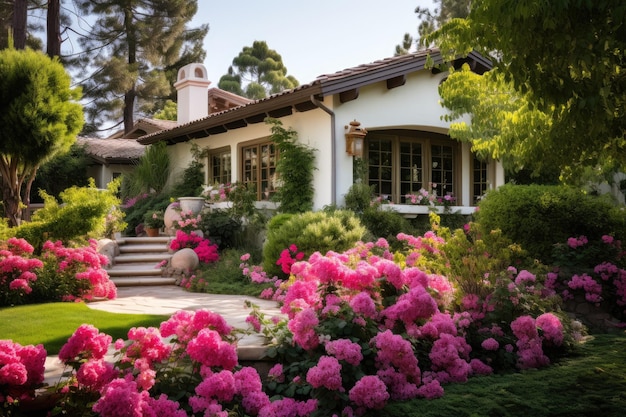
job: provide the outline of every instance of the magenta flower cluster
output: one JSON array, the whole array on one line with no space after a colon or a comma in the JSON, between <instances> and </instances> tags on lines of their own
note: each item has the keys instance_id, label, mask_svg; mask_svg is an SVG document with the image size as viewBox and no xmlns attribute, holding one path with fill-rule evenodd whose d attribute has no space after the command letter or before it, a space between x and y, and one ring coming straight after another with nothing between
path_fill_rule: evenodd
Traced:
<instances>
[{"instance_id":1,"label":"magenta flower cluster","mask_svg":"<svg viewBox=\"0 0 626 417\"><path fill-rule=\"evenodd\" d=\"M98 298L114 299L117 295L117 289L104 268L108 264L108 259L97 251L97 240L91 239L88 246L75 248L65 247L61 241L54 242L48 241L44 244L42 252L42 259L47 268L54 268L58 276L66 276L67 281L74 278L78 284L74 293L64 295L64 301L92 300Z\"/></svg>"},{"instance_id":2,"label":"magenta flower cluster","mask_svg":"<svg viewBox=\"0 0 626 417\"><path fill-rule=\"evenodd\" d=\"M198 256L200 262L208 264L219 260L218 246L211 243L211 241L200 236L194 232L187 233L182 230L177 230L175 239L170 242L170 249L176 251L185 248L190 248L194 250Z\"/></svg>"},{"instance_id":3,"label":"magenta flower cluster","mask_svg":"<svg viewBox=\"0 0 626 417\"><path fill-rule=\"evenodd\" d=\"M23 346L10 340L0 340L0 405L5 403L8 408L23 402L27 402L35 398L35 390L41 386L44 379L46 352L42 344L35 346L31 345Z\"/></svg>"},{"instance_id":4,"label":"magenta flower cluster","mask_svg":"<svg viewBox=\"0 0 626 417\"><path fill-rule=\"evenodd\" d=\"M597 307L604 303L608 309L622 318L626 318L626 251L622 250L621 242L609 235L605 235L597 242L590 242L586 236L572 237L568 239L567 244L557 246L557 268L548 275L550 289L558 293L565 300L573 300L578 293L588 302ZM573 267L586 272L580 272L572 271ZM602 254L602 260L598 260L597 254Z\"/></svg>"},{"instance_id":5,"label":"magenta flower cluster","mask_svg":"<svg viewBox=\"0 0 626 417\"><path fill-rule=\"evenodd\" d=\"M32 292L32 285L37 279L37 274L43 266L41 260L31 257L34 249L25 239L9 238L0 250L0 288L3 294L1 305L22 304L22 299Z\"/></svg>"},{"instance_id":6,"label":"magenta flower cluster","mask_svg":"<svg viewBox=\"0 0 626 417\"><path fill-rule=\"evenodd\" d=\"M72 248L66 247L60 241L54 242L49 241L45 242L39 259L33 256L34 249L25 239L10 238L0 246L0 297L0 305L20 304L29 303L29 296L37 285L42 285L51 296L58 293L58 297L64 301L91 300L95 298L105 298L112 299L116 297L117 290L104 268L108 261L106 257L97 252L97 244L96 240L90 240L88 246Z\"/></svg>"}]
</instances>

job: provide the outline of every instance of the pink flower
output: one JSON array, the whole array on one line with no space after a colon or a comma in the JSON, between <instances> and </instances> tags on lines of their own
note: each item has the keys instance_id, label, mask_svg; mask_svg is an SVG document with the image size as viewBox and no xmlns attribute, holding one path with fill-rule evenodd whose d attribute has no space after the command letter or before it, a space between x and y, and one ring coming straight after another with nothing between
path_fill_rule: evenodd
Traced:
<instances>
[{"instance_id":1,"label":"pink flower","mask_svg":"<svg viewBox=\"0 0 626 417\"><path fill-rule=\"evenodd\" d=\"M76 374L76 376L78 383L93 391L98 391L107 384L117 377L117 372L113 367L113 365L101 359L91 359L81 365Z\"/></svg>"},{"instance_id":2,"label":"pink flower","mask_svg":"<svg viewBox=\"0 0 626 417\"><path fill-rule=\"evenodd\" d=\"M335 357L339 360L343 360L357 367L363 359L360 345L351 341L348 339L339 339L334 341L326 342L325 347L326 353Z\"/></svg>"},{"instance_id":3,"label":"pink flower","mask_svg":"<svg viewBox=\"0 0 626 417\"><path fill-rule=\"evenodd\" d=\"M554 346L561 346L564 338L564 333L563 326L559 318L555 315L551 313L545 313L537 317L536 322L536 326L540 328L543 332L544 341Z\"/></svg>"},{"instance_id":4,"label":"pink flower","mask_svg":"<svg viewBox=\"0 0 626 417\"><path fill-rule=\"evenodd\" d=\"M105 355L112 340L111 336L99 332L94 326L83 324L73 334L59 352L59 359L65 362L74 361L78 361L82 359L102 359Z\"/></svg>"},{"instance_id":5,"label":"pink flower","mask_svg":"<svg viewBox=\"0 0 626 417\"><path fill-rule=\"evenodd\" d=\"M293 334L293 341L306 350L310 350L313 349L319 345L319 340L314 328L319 324L319 320L314 310L310 308L307 308L295 314L294 318L288 322L288 328Z\"/></svg>"},{"instance_id":6,"label":"pink flower","mask_svg":"<svg viewBox=\"0 0 626 417\"><path fill-rule=\"evenodd\" d=\"M339 390L342 386L341 370L342 368L336 357L326 356L321 356L317 364L308 370L306 376L306 381L315 388L325 387L330 390Z\"/></svg>"},{"instance_id":7,"label":"pink flower","mask_svg":"<svg viewBox=\"0 0 626 417\"><path fill-rule=\"evenodd\" d=\"M493 338L488 338L481 343L481 347L486 350L491 351L495 351L499 349L499 345L498 341Z\"/></svg>"},{"instance_id":8,"label":"pink flower","mask_svg":"<svg viewBox=\"0 0 626 417\"><path fill-rule=\"evenodd\" d=\"M350 400L360 407L379 410L383 408L390 396L384 383L377 376L371 375L367 375L358 380L349 392L349 396Z\"/></svg>"},{"instance_id":9,"label":"pink flower","mask_svg":"<svg viewBox=\"0 0 626 417\"><path fill-rule=\"evenodd\" d=\"M425 398L429 399L433 399L440 398L444 395L444 391L440 383L437 379L433 379L433 380L421 386L418 390L418 395Z\"/></svg>"}]
</instances>

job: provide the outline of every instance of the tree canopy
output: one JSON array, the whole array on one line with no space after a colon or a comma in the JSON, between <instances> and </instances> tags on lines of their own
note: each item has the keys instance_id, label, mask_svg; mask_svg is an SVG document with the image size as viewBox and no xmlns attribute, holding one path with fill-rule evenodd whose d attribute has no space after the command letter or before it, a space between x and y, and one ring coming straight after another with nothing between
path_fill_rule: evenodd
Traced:
<instances>
[{"instance_id":1,"label":"tree canopy","mask_svg":"<svg viewBox=\"0 0 626 417\"><path fill-rule=\"evenodd\" d=\"M626 46L626 3L620 0L556 0L552 1L474 0L467 19L453 19L423 39L423 44L434 42L448 59L465 55L474 49L491 58L494 65L493 73L484 82L496 83L524 101L521 108L544 113L550 123L535 131L524 124L535 123L540 119L528 119L528 115L537 113L518 113L517 128L509 137L511 141L501 142L494 138L491 145L500 153L511 152L531 158L536 157L565 169L605 163L615 163L623 168L626 164L626 113L626 72L623 52ZM454 103L453 97L448 97L448 103ZM458 94L466 94L457 88Z\"/></svg>"},{"instance_id":2,"label":"tree canopy","mask_svg":"<svg viewBox=\"0 0 626 417\"><path fill-rule=\"evenodd\" d=\"M228 69L228 73L221 77L218 85L220 89L253 99L263 98L270 94L278 93L284 90L297 87L299 83L296 78L287 74L287 69L283 63L281 55L274 50L270 49L265 41L254 41L252 46L245 46L237 57L233 58L233 65Z\"/></svg>"},{"instance_id":3,"label":"tree canopy","mask_svg":"<svg viewBox=\"0 0 626 417\"><path fill-rule=\"evenodd\" d=\"M92 0L79 2L82 12L96 19L92 31L79 39L84 52L74 64L86 65L88 70L82 83L87 105L87 117L92 129L99 127L106 121L122 119L125 132L133 128L135 112L139 111L148 114L160 109L166 99L176 97L172 87L178 68L192 62L201 62L205 55L202 42L208 30L208 24L192 29L188 26L197 11L197 0Z\"/></svg>"},{"instance_id":4,"label":"tree canopy","mask_svg":"<svg viewBox=\"0 0 626 417\"><path fill-rule=\"evenodd\" d=\"M22 204L28 205L30 188L39 166L55 155L69 150L83 124L82 106L76 101L80 99L80 89L70 88L70 78L61 64L42 53L28 49L18 50L8 48L0 51L0 132L0 173L4 211L9 220L10 225L18 225L21 219Z\"/></svg>"}]
</instances>

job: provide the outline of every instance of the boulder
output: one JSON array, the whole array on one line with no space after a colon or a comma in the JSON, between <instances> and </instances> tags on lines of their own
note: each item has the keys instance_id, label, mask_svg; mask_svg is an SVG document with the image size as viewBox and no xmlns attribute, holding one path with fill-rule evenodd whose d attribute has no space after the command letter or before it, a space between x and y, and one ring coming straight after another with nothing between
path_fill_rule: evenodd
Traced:
<instances>
[{"instance_id":1,"label":"boulder","mask_svg":"<svg viewBox=\"0 0 626 417\"><path fill-rule=\"evenodd\" d=\"M196 269L199 265L199 259L197 254L190 248L183 248L174 253L171 258L170 263L171 268L184 271L191 271Z\"/></svg>"}]
</instances>

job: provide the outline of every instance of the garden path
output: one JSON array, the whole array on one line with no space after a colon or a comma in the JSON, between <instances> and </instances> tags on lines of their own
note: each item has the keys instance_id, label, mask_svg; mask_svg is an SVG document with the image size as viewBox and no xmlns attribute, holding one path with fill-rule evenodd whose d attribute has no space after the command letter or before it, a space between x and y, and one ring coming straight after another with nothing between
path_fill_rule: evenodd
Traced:
<instances>
[{"instance_id":1,"label":"garden path","mask_svg":"<svg viewBox=\"0 0 626 417\"><path fill-rule=\"evenodd\" d=\"M261 311L269 317L280 315L280 310L276 302L247 296L199 293L188 292L180 287L172 285L157 286L119 287L117 299L111 300L99 301L87 304L90 308L115 313L146 314L161 314L170 315L179 310L189 310L208 309L223 316L228 324L236 328L247 329L248 325L245 320L251 310L244 307L244 302L248 300L257 305ZM263 337L258 335L245 335L238 343L238 354L240 360L253 360L260 359L265 352L264 341ZM56 384L62 376L64 369L57 356L49 356L46 361L45 384Z\"/></svg>"}]
</instances>

